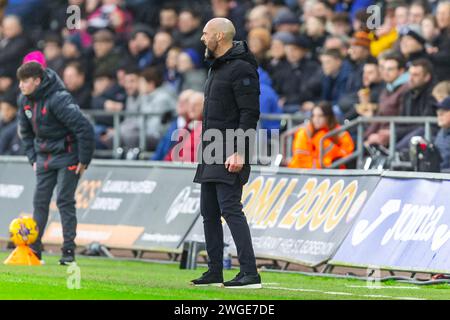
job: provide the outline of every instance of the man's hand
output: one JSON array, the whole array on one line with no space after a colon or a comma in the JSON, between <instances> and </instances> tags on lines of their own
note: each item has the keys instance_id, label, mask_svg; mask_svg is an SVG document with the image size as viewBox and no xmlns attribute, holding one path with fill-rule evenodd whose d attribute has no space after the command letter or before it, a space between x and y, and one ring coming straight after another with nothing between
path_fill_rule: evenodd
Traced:
<instances>
[{"instance_id":1,"label":"man's hand","mask_svg":"<svg viewBox=\"0 0 450 320\"><path fill-rule=\"evenodd\" d=\"M361 88L357 93L359 99L359 103L362 104L366 104L370 103L370 89L366 88Z\"/></svg>"},{"instance_id":2,"label":"man's hand","mask_svg":"<svg viewBox=\"0 0 450 320\"><path fill-rule=\"evenodd\" d=\"M122 111L124 106L123 103L114 101L112 100L106 100L104 104L104 107L106 111L114 112L118 112Z\"/></svg>"},{"instance_id":3,"label":"man's hand","mask_svg":"<svg viewBox=\"0 0 450 320\"><path fill-rule=\"evenodd\" d=\"M112 128L108 128L104 134L99 137L100 141L107 145L108 145L113 138L114 134L114 129Z\"/></svg>"},{"instance_id":4,"label":"man's hand","mask_svg":"<svg viewBox=\"0 0 450 320\"><path fill-rule=\"evenodd\" d=\"M230 156L229 156L225 162L225 166L229 172L234 173L240 172L242 170L244 162L242 157L237 153L235 153Z\"/></svg>"},{"instance_id":5,"label":"man's hand","mask_svg":"<svg viewBox=\"0 0 450 320\"><path fill-rule=\"evenodd\" d=\"M36 171L36 167L37 169L36 164L36 162L34 162L32 166L34 171L35 173Z\"/></svg>"},{"instance_id":6,"label":"man's hand","mask_svg":"<svg viewBox=\"0 0 450 320\"><path fill-rule=\"evenodd\" d=\"M377 145L382 145L383 143L381 136L377 133L372 133L367 139L364 143L365 146L369 146L374 144Z\"/></svg>"},{"instance_id":7,"label":"man's hand","mask_svg":"<svg viewBox=\"0 0 450 320\"><path fill-rule=\"evenodd\" d=\"M80 163L78 163L77 168L75 173L80 175L80 177L82 176L85 171L87 167L87 165Z\"/></svg>"},{"instance_id":8,"label":"man's hand","mask_svg":"<svg viewBox=\"0 0 450 320\"><path fill-rule=\"evenodd\" d=\"M440 50L436 47L427 47L426 50L428 54L434 54L438 52Z\"/></svg>"}]
</instances>

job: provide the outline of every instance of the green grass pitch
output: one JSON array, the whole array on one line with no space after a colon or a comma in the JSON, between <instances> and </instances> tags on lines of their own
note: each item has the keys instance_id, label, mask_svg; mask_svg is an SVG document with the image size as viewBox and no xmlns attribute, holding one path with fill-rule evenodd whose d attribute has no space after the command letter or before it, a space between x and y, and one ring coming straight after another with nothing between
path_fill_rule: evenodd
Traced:
<instances>
[{"instance_id":1,"label":"green grass pitch","mask_svg":"<svg viewBox=\"0 0 450 320\"><path fill-rule=\"evenodd\" d=\"M193 287L188 284L190 280L200 275L205 269L200 267L196 270L180 270L178 264L165 264L140 261L120 260L101 258L77 257L77 264L80 269L80 289L68 289L69 268L57 264L58 256L44 256L46 264L38 267L24 267L0 265L0 299L65 299L90 300L119 299L123 300L134 299L204 300L209 299L238 300L265 300L354 299L392 299L396 300L413 299L450 299L450 285L444 284L429 286L417 286L396 282L382 283L380 288L368 288L365 281L316 277L290 273L261 272L264 288L258 290L230 289L210 287ZM235 269L224 272L225 280L231 279L238 271ZM3 262L9 252L0 252L0 258Z\"/></svg>"}]
</instances>

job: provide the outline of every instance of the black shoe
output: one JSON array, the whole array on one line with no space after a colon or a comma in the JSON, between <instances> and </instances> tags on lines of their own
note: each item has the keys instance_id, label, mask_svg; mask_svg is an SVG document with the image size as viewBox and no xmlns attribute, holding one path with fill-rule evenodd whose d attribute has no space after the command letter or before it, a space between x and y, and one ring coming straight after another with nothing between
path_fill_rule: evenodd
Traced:
<instances>
[{"instance_id":1,"label":"black shoe","mask_svg":"<svg viewBox=\"0 0 450 320\"><path fill-rule=\"evenodd\" d=\"M45 262L46 261L42 260L42 251L40 250L36 250L33 248L31 248L31 250L38 259L40 262L42 266L43 264L44 266Z\"/></svg>"},{"instance_id":2,"label":"black shoe","mask_svg":"<svg viewBox=\"0 0 450 320\"><path fill-rule=\"evenodd\" d=\"M61 259L59 260L59 264L62 265L67 265L71 263L75 262L75 255L74 250L70 249L66 249L68 250L62 250L63 252Z\"/></svg>"},{"instance_id":3,"label":"black shoe","mask_svg":"<svg viewBox=\"0 0 450 320\"><path fill-rule=\"evenodd\" d=\"M191 281L191 285L198 286L214 286L223 287L223 277L222 273L215 273L208 270L207 272L203 273L201 277L193 280Z\"/></svg>"},{"instance_id":4,"label":"black shoe","mask_svg":"<svg viewBox=\"0 0 450 320\"><path fill-rule=\"evenodd\" d=\"M257 273L252 273L240 272L235 278L229 281L224 282L224 287L227 288L234 288L253 289L257 289L262 288L261 279L260 275Z\"/></svg>"},{"instance_id":5,"label":"black shoe","mask_svg":"<svg viewBox=\"0 0 450 320\"><path fill-rule=\"evenodd\" d=\"M40 251L36 251L32 249L32 251L39 260L42 260L42 252Z\"/></svg>"}]
</instances>

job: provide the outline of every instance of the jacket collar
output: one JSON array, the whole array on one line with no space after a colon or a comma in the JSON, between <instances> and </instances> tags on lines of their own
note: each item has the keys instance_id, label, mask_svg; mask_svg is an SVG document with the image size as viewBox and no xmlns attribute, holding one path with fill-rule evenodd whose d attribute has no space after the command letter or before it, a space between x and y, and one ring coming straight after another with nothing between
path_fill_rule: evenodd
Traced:
<instances>
[{"instance_id":1,"label":"jacket collar","mask_svg":"<svg viewBox=\"0 0 450 320\"><path fill-rule=\"evenodd\" d=\"M409 74L410 73L406 72L401 75L395 80L391 83L387 83L386 86L387 91L391 93L393 92L399 87L408 82L409 78Z\"/></svg>"}]
</instances>

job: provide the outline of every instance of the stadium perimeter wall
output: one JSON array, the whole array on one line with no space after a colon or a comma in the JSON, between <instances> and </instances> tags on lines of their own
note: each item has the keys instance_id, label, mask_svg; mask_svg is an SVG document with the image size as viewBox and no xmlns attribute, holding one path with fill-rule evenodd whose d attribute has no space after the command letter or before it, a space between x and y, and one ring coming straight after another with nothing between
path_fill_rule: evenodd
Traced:
<instances>
[{"instance_id":1,"label":"stadium perimeter wall","mask_svg":"<svg viewBox=\"0 0 450 320\"><path fill-rule=\"evenodd\" d=\"M439 174L346 170L295 170L254 166L249 182L244 188L243 203L252 234L255 252L258 257L289 261L312 267L325 264L361 267L376 266L387 269L442 272L450 270L450 216L447 209L450 205L450 174ZM83 246L96 241L113 248L181 253L182 243L187 240L203 241L202 220L200 216L200 186L192 182L195 170L194 164L96 160L81 179L76 194L78 215L77 244ZM20 215L31 215L35 176L26 158L0 157L0 238L7 239L9 221ZM51 203L49 222L43 239L46 244L62 243L62 233L55 196ZM225 223L224 238L235 254L235 247Z\"/></svg>"}]
</instances>

